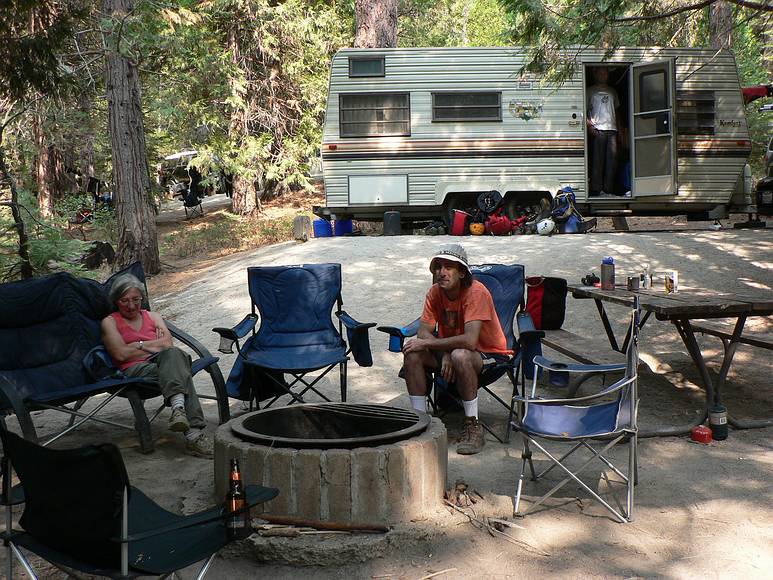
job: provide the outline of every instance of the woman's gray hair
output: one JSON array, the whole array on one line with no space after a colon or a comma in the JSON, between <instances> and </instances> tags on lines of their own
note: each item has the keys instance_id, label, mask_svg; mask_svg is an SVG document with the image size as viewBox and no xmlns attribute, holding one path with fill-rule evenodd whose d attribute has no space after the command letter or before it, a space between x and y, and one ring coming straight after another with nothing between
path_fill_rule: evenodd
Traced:
<instances>
[{"instance_id":1,"label":"woman's gray hair","mask_svg":"<svg viewBox=\"0 0 773 580\"><path fill-rule=\"evenodd\" d=\"M137 277L130 273L126 273L118 276L113 282L110 288L108 295L111 304L115 305L117 302L125 293L134 288L138 289L141 292L143 303L147 303L147 296L145 286Z\"/></svg>"}]
</instances>

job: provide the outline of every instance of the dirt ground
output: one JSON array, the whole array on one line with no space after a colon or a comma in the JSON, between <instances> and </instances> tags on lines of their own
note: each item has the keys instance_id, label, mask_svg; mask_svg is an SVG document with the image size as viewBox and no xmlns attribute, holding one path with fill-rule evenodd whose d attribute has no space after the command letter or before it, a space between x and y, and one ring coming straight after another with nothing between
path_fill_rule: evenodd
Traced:
<instances>
[{"instance_id":1,"label":"dirt ground","mask_svg":"<svg viewBox=\"0 0 773 580\"><path fill-rule=\"evenodd\" d=\"M525 578L533 576L583 578L769 578L773 567L773 428L731 432L728 440L703 446L682 437L642 438L634 524L616 524L601 507L585 499L581 489L567 486L547 508L518 521L517 545L475 528L466 517L439 507L434 517L404 525L385 537L357 536L275 540L271 546L287 553L318 550L334 565L301 567L260 559L267 552L247 543L231 548L214 562L208 578L407 578ZM211 327L235 325L249 309L245 270L248 266L327 262L343 264L344 307L354 318L386 324L404 323L418 315L429 281L428 260L438 244L459 239L442 236L362 236L289 242L189 264L171 263L150 284L153 307L216 352L218 341ZM527 275L559 275L573 283L597 268L603 255L615 255L619 276L638 271L645 262L654 270L677 269L684 287L773 292L773 230L712 230L709 225L662 222L654 229L671 231L598 232L583 236L463 238L472 263L496 262L525 264ZM140 455L134 434L97 424L83 428L58 445L62 447L97 441L111 441L121 447L132 482L168 508L189 513L213 501L212 461L184 456L182 439L164 430L165 413L153 426L157 449L152 455ZM640 379L640 428L688 424L702 408L704 397L696 372L676 331L669 324L652 320L643 329L640 354L647 367ZM477 515L510 516L520 459L520 443L516 436L508 446L489 439L481 455L462 457L449 448L449 484L462 477L484 498L475 507ZM772 366L770 352L741 346L729 376L724 398L732 414L743 417L773 417ZM401 358L386 351L386 336L375 331L371 336L375 364L370 368L349 367L350 400L409 406L403 382L396 377ZM568 299L565 328L584 336L604 337L593 303ZM481 401L481 416L499 429L505 428L504 414L488 400ZM715 338L700 338L716 376L722 344ZM110 411L115 419L131 422L129 406L118 404ZM49 413L35 418L42 431L61 422ZM446 421L450 439L458 435L461 417L452 415ZM625 323L625 309L609 308L617 330ZM527 498L535 498L550 487L527 482ZM213 430L218 423L214 406L205 401L205 412ZM234 356L221 354L220 366L227 376ZM749 320L756 329L771 330L771 320ZM197 376L196 386L202 392L212 392L207 380ZM45 578L59 578L63 575L47 567ZM244 411L240 402L231 403L232 414ZM507 386L503 380L497 385L505 394ZM334 557L346 553L348 560Z\"/></svg>"}]
</instances>

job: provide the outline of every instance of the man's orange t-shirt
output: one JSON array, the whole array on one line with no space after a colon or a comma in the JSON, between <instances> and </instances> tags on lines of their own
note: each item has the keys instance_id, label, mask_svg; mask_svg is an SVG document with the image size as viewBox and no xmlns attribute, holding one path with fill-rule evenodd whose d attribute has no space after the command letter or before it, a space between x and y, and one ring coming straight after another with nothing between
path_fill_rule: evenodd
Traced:
<instances>
[{"instance_id":1,"label":"man's orange t-shirt","mask_svg":"<svg viewBox=\"0 0 773 580\"><path fill-rule=\"evenodd\" d=\"M472 321L481 321L482 325L476 350L486 353L513 354L508 348L505 336L500 325L491 295L486 287L475 279L469 288L462 288L459 297L455 300L449 300L445 293L437 284L433 284L426 296L421 321L433 326L437 323L439 339L464 334L464 323Z\"/></svg>"}]
</instances>

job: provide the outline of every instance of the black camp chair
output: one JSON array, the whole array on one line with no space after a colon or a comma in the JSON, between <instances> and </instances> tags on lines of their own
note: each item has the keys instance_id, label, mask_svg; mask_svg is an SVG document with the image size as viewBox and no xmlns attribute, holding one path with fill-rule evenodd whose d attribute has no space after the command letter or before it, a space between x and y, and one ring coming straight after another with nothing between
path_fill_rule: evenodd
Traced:
<instances>
[{"instance_id":1,"label":"black camp chair","mask_svg":"<svg viewBox=\"0 0 773 580\"><path fill-rule=\"evenodd\" d=\"M24 491L24 511L19 521L22 531L11 528L11 502L6 502L6 530L2 535L6 548L7 577L12 579L14 558L20 562L30 577L38 578L21 549L29 551L54 564L89 574L123 579L154 575L166 575L198 562L205 561L196 578L203 578L218 551L233 539L228 533L225 520L231 516L223 504L189 516L177 515L162 508L138 489L130 486L124 463L117 447L111 444L91 445L75 449L57 450L41 447L5 430L0 430L5 456L3 467L3 486L7 488L15 469ZM246 486L249 508L277 497L278 490L258 486ZM13 493L4 488L3 498L13 497Z\"/></svg>"},{"instance_id":2,"label":"black camp chair","mask_svg":"<svg viewBox=\"0 0 773 580\"><path fill-rule=\"evenodd\" d=\"M220 352L232 353L235 344L238 354L225 386L230 397L253 402L268 401L264 406L268 407L285 394L291 397L290 403L303 403L305 394L310 391L327 401L331 401L317 386L320 380L335 367L339 368L341 401L346 401L348 359L351 354L358 366L369 367L373 364L369 341L369 331L376 323L360 323L343 311L341 265L336 263L285 266L253 267L247 269L248 285L252 312L233 328L212 328L220 337ZM288 384L285 379L285 373L293 378ZM331 310L338 320L336 325L332 320ZM308 373L322 371L314 377Z\"/></svg>"},{"instance_id":3,"label":"black camp chair","mask_svg":"<svg viewBox=\"0 0 773 580\"><path fill-rule=\"evenodd\" d=\"M102 350L100 321L112 310L107 298L107 292L115 276L128 271L144 282L144 273L140 264L135 263L108 279L104 284L65 273L0 285L0 414L0 424L5 420L5 414L14 413L26 438L37 442L38 435L31 412L48 409L67 414L70 420L67 426L55 433L47 434L43 440L46 445L67 434L90 420L137 431L142 452L150 452L154 447L149 425L165 407L162 401L149 419L143 401L160 395L158 385L149 379L125 377L109 366L109 357L94 356ZM231 418L223 377L215 357L198 341L167 321L172 336L192 354L191 373L208 372L214 388L215 395L199 394L199 398L216 401L221 424ZM135 416L134 426L113 418L102 412L116 397L127 397ZM96 404L89 411L84 410L84 404L90 400Z\"/></svg>"},{"instance_id":4,"label":"black camp chair","mask_svg":"<svg viewBox=\"0 0 773 580\"><path fill-rule=\"evenodd\" d=\"M508 410L507 427L503 438L498 435L485 423L481 423L484 428L500 442L509 442L511 428L510 421L514 413L514 398L517 394L518 380L524 377L528 379L532 378L532 358L541 352L538 338L544 334L535 329L530 316L524 312L516 313L524 308L524 265L483 264L470 266L470 270L474 278L484 284L491 294L501 326L507 341L508 348L514 351L514 356L507 360L494 361L484 366L479 377L479 389L487 393L496 401ZM404 327L381 326L377 329L390 335L390 351L400 352L405 339L417 334L419 326L419 319ZM438 373L430 373L428 382L430 402L434 408L438 408L441 392L457 399L454 385L447 385ZM492 385L506 374L513 388L510 397L503 399L493 390ZM518 328L518 337L514 331L514 323Z\"/></svg>"}]
</instances>

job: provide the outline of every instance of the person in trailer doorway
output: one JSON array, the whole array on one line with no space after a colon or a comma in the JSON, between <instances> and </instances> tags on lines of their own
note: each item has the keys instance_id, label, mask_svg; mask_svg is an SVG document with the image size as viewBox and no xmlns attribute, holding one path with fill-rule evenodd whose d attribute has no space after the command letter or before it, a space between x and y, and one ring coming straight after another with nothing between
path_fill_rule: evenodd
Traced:
<instances>
[{"instance_id":1,"label":"person in trailer doorway","mask_svg":"<svg viewBox=\"0 0 773 580\"><path fill-rule=\"evenodd\" d=\"M592 72L595 84L587 90L587 124L590 146L590 175L589 196L594 197L602 195L613 195L615 191L615 182L617 175L618 143L618 112L620 103L617 92L614 88L608 85L609 71L608 67L593 67Z\"/></svg>"},{"instance_id":2,"label":"person in trailer doorway","mask_svg":"<svg viewBox=\"0 0 773 580\"><path fill-rule=\"evenodd\" d=\"M454 383L462 400L465 416L463 428L457 447L458 454L474 454L481 451L485 443L483 429L478 419L478 378L484 363L490 359L500 360L512 355L498 319L491 295L485 286L472 278L465 249L459 244L448 244L440 247L430 264L434 282L426 296L417 336L405 342L403 349L405 378L412 408L426 413L428 388L427 369L437 370L447 383Z\"/></svg>"}]
</instances>

